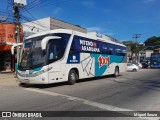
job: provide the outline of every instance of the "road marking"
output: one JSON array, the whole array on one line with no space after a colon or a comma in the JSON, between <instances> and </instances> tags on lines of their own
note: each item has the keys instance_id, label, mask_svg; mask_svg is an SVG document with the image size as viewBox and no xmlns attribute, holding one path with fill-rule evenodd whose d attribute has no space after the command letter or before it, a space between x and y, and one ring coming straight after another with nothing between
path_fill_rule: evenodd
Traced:
<instances>
[{"instance_id":1,"label":"road marking","mask_svg":"<svg viewBox=\"0 0 160 120\"><path fill-rule=\"evenodd\" d=\"M84 104L99 108L103 109L104 110L111 111L115 111L119 113L125 114L126 115L130 115L128 114L127 113L127 112L126 113L122 111L134 111L132 112L135 113L136 113L136 111L128 109L116 107L116 106L109 105L96 102L80 98L67 95L57 93L53 92L46 91L37 89L29 88L25 88L25 90L39 93L48 95L53 96L58 96L74 101L78 101ZM157 117L135 117L138 118L145 120L159 120L159 118Z\"/></svg>"}]
</instances>

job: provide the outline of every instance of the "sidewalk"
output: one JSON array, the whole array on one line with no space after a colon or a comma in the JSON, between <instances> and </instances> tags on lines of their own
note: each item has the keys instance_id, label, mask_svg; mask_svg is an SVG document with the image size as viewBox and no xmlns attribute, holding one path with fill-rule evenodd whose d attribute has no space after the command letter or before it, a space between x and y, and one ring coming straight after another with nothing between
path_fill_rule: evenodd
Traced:
<instances>
[{"instance_id":1,"label":"sidewalk","mask_svg":"<svg viewBox=\"0 0 160 120\"><path fill-rule=\"evenodd\" d=\"M20 84L18 82L18 78L15 78L15 74L13 73L0 73L0 85L3 86L17 85Z\"/></svg>"}]
</instances>

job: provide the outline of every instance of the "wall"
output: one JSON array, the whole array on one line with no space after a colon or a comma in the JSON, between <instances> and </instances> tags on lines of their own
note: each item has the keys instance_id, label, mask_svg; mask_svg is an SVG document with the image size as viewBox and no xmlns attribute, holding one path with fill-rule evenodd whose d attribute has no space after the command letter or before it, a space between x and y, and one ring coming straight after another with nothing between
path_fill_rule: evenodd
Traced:
<instances>
[{"instance_id":1,"label":"wall","mask_svg":"<svg viewBox=\"0 0 160 120\"><path fill-rule=\"evenodd\" d=\"M151 53L153 53L153 50L146 50L145 55L146 53L146 58L149 57L151 57Z\"/></svg>"},{"instance_id":2,"label":"wall","mask_svg":"<svg viewBox=\"0 0 160 120\"><path fill-rule=\"evenodd\" d=\"M71 24L57 19L51 18L50 19L50 25L51 29L50 27L51 30L56 29L69 29L81 32L86 33L87 33L87 30L85 28L79 27L81 26Z\"/></svg>"},{"instance_id":3,"label":"wall","mask_svg":"<svg viewBox=\"0 0 160 120\"><path fill-rule=\"evenodd\" d=\"M9 50L10 48L6 46L9 45L9 46L13 44L13 43L17 43L16 42L15 36L16 38L15 30L16 26L15 28L15 24L3 23L1 23L0 26L0 46L1 44L0 50L4 50L8 48ZM20 39L21 43L23 40L23 28L21 25Z\"/></svg>"},{"instance_id":4,"label":"wall","mask_svg":"<svg viewBox=\"0 0 160 120\"><path fill-rule=\"evenodd\" d=\"M22 24L24 29L24 36L25 38L29 36L30 35L40 32L48 30L50 30L50 18L48 17L49 18L45 18L37 20L31 22L27 22Z\"/></svg>"},{"instance_id":5,"label":"wall","mask_svg":"<svg viewBox=\"0 0 160 120\"><path fill-rule=\"evenodd\" d=\"M69 29L85 33L88 31L86 29L79 26L74 25L60 20L48 17L46 18L45 18L37 20L30 22L24 23L22 24L24 28L24 32L25 34L24 36L25 38L29 36L30 35L40 32L49 30L58 29Z\"/></svg>"},{"instance_id":6,"label":"wall","mask_svg":"<svg viewBox=\"0 0 160 120\"><path fill-rule=\"evenodd\" d=\"M15 57L11 55L11 49L12 45L16 43L16 38L15 40L17 33L15 33L16 24L15 26L15 24L5 23L0 23L0 71L14 71L14 67ZM23 42L23 27L21 26L20 38L20 42Z\"/></svg>"}]
</instances>

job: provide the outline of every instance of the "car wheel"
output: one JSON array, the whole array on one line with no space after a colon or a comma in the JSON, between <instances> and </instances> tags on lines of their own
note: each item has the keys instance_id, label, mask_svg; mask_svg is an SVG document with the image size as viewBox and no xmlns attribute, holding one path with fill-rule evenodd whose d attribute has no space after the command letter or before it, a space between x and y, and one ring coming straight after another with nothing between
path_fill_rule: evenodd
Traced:
<instances>
[{"instance_id":1,"label":"car wheel","mask_svg":"<svg viewBox=\"0 0 160 120\"><path fill-rule=\"evenodd\" d=\"M71 69L73 70L70 70L68 77L68 84L72 85L75 84L77 79L78 79L78 75L76 74L75 70Z\"/></svg>"},{"instance_id":2,"label":"car wheel","mask_svg":"<svg viewBox=\"0 0 160 120\"><path fill-rule=\"evenodd\" d=\"M133 69L133 72L137 72L137 69Z\"/></svg>"}]
</instances>

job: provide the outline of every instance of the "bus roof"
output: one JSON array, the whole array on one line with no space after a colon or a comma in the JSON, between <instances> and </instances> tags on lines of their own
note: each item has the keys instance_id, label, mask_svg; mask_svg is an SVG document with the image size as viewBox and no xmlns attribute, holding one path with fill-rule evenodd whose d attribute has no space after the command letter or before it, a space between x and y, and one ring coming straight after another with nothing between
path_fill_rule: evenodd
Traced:
<instances>
[{"instance_id":1,"label":"bus roof","mask_svg":"<svg viewBox=\"0 0 160 120\"><path fill-rule=\"evenodd\" d=\"M43 32L40 32L32 35L26 38L27 39L33 38L49 34L58 33L75 34L74 35L87 38L89 39L93 39L99 41L105 42L118 45L126 47L125 46L124 44L119 42L120 41L114 40L112 40L114 39L108 36L106 36L106 38L97 37L96 35L89 33L84 33L72 30L66 29L54 29L56 30L51 30Z\"/></svg>"},{"instance_id":2,"label":"bus roof","mask_svg":"<svg viewBox=\"0 0 160 120\"><path fill-rule=\"evenodd\" d=\"M72 30L64 29L57 29L53 30L50 30L42 32L41 32L31 35L25 39L28 39L41 36L49 34L47 35L51 34L56 33L63 33L72 34Z\"/></svg>"}]
</instances>

